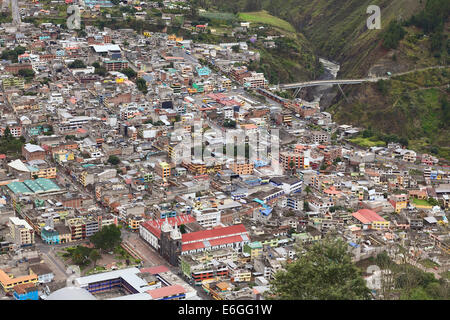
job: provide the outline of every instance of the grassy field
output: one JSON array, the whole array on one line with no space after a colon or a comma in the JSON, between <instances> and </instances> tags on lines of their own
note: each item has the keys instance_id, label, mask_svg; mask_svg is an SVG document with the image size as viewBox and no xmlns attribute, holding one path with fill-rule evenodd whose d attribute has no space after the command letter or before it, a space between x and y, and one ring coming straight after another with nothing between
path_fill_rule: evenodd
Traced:
<instances>
[{"instance_id":1,"label":"grassy field","mask_svg":"<svg viewBox=\"0 0 450 320\"><path fill-rule=\"evenodd\" d=\"M203 17L211 19L221 20L228 21L232 21L237 20L236 16L232 13L226 12L219 12L205 11L198 14L202 17Z\"/></svg>"},{"instance_id":2,"label":"grassy field","mask_svg":"<svg viewBox=\"0 0 450 320\"><path fill-rule=\"evenodd\" d=\"M247 22L265 24L282 29L289 32L295 32L294 27L290 23L286 21L271 15L265 11L259 11L257 12L247 12L239 13L238 16L240 20Z\"/></svg>"},{"instance_id":3,"label":"grassy field","mask_svg":"<svg viewBox=\"0 0 450 320\"><path fill-rule=\"evenodd\" d=\"M425 259L418 262L423 265L423 266L427 268L431 268L438 267L439 265L433 261L429 259Z\"/></svg>"},{"instance_id":4,"label":"grassy field","mask_svg":"<svg viewBox=\"0 0 450 320\"><path fill-rule=\"evenodd\" d=\"M383 141L375 140L373 140L372 136L371 138L355 137L357 138L349 139L349 141L358 145L364 147L368 148L378 146L384 146L387 144Z\"/></svg>"},{"instance_id":5,"label":"grassy field","mask_svg":"<svg viewBox=\"0 0 450 320\"><path fill-rule=\"evenodd\" d=\"M430 203L426 200L421 199L413 198L413 203L417 205L424 206L430 206Z\"/></svg>"}]
</instances>

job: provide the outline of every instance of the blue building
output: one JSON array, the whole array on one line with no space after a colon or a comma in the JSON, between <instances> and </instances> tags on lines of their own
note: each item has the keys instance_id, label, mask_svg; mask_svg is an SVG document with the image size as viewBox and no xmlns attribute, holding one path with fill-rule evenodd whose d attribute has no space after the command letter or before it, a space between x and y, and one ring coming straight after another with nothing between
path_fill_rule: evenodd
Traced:
<instances>
[{"instance_id":1,"label":"blue building","mask_svg":"<svg viewBox=\"0 0 450 320\"><path fill-rule=\"evenodd\" d=\"M23 284L15 286L13 290L13 296L15 300L39 300L38 288L32 283L25 283L27 284Z\"/></svg>"},{"instance_id":2,"label":"blue building","mask_svg":"<svg viewBox=\"0 0 450 320\"><path fill-rule=\"evenodd\" d=\"M207 67L206 66L204 67L196 67L196 71L199 77L200 76L209 76L211 74L211 70Z\"/></svg>"},{"instance_id":3,"label":"blue building","mask_svg":"<svg viewBox=\"0 0 450 320\"><path fill-rule=\"evenodd\" d=\"M44 227L41 231L41 237L44 242L48 244L59 244L60 242L60 237L58 231L55 230L48 227Z\"/></svg>"}]
</instances>

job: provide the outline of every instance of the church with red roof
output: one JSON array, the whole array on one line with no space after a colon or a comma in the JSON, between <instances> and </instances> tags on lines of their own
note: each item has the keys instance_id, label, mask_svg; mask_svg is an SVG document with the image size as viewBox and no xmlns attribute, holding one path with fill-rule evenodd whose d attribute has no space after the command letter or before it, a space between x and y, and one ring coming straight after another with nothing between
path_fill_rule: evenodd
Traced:
<instances>
[{"instance_id":1,"label":"church with red roof","mask_svg":"<svg viewBox=\"0 0 450 320\"><path fill-rule=\"evenodd\" d=\"M140 236L152 247L156 250L167 260L173 265L178 265L178 259L179 255L190 254L198 252L228 247L238 249L242 249L244 245L250 242L249 236L245 226L241 224L223 227L217 227L213 229L181 234L178 227L182 224L187 223L194 222L196 219L189 215L184 215L176 217L156 220L150 220L141 224L140 229Z\"/></svg>"}]
</instances>

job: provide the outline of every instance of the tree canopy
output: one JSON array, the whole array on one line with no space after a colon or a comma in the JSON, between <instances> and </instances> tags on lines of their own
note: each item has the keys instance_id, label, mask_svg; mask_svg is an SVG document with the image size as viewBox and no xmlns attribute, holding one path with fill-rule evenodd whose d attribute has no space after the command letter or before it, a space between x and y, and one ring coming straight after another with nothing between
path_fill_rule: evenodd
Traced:
<instances>
[{"instance_id":1,"label":"tree canopy","mask_svg":"<svg viewBox=\"0 0 450 320\"><path fill-rule=\"evenodd\" d=\"M68 66L70 69L74 69L85 68L86 66L82 60L76 59L76 60L69 64Z\"/></svg>"},{"instance_id":2,"label":"tree canopy","mask_svg":"<svg viewBox=\"0 0 450 320\"><path fill-rule=\"evenodd\" d=\"M71 253L72 262L77 265L81 266L83 265L87 265L90 263L89 256L91 252L92 249L89 248L84 246L77 246Z\"/></svg>"},{"instance_id":3,"label":"tree canopy","mask_svg":"<svg viewBox=\"0 0 450 320\"><path fill-rule=\"evenodd\" d=\"M9 128L10 127L6 127L3 134L0 138L0 153L15 153L19 154L25 141L24 137L22 136L18 138L13 137Z\"/></svg>"},{"instance_id":4,"label":"tree canopy","mask_svg":"<svg viewBox=\"0 0 450 320\"><path fill-rule=\"evenodd\" d=\"M109 225L104 227L90 238L90 240L94 245L97 248L104 251L110 251L116 247L121 243L121 232L119 228L114 225Z\"/></svg>"},{"instance_id":5,"label":"tree canopy","mask_svg":"<svg viewBox=\"0 0 450 320\"><path fill-rule=\"evenodd\" d=\"M134 78L138 75L137 74L132 68L126 68L119 71L124 74L130 79Z\"/></svg>"},{"instance_id":6,"label":"tree canopy","mask_svg":"<svg viewBox=\"0 0 450 320\"><path fill-rule=\"evenodd\" d=\"M275 274L275 278L271 283L271 294L275 299L290 300L366 300L370 298L370 290L368 289L360 271L351 260L351 257L347 250L348 245L344 241L327 238L310 246L303 255L299 252L300 257L292 263L286 265L286 271L280 271Z\"/></svg>"},{"instance_id":7,"label":"tree canopy","mask_svg":"<svg viewBox=\"0 0 450 320\"><path fill-rule=\"evenodd\" d=\"M120 159L116 156L114 155L110 155L108 159L108 162L114 165L116 165L120 163Z\"/></svg>"},{"instance_id":8,"label":"tree canopy","mask_svg":"<svg viewBox=\"0 0 450 320\"><path fill-rule=\"evenodd\" d=\"M142 78L138 78L136 81L137 89L143 93L146 94L148 91L147 85L146 81Z\"/></svg>"}]
</instances>

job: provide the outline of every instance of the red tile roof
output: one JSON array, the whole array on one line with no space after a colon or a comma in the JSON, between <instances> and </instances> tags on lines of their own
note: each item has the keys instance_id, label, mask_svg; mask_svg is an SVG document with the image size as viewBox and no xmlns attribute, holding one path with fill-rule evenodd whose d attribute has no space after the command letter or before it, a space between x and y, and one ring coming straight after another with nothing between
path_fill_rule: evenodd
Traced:
<instances>
[{"instance_id":1,"label":"red tile roof","mask_svg":"<svg viewBox=\"0 0 450 320\"><path fill-rule=\"evenodd\" d=\"M367 209L361 209L351 215L354 217L362 223L365 224L369 224L375 221L385 221L385 219L380 216L374 211Z\"/></svg>"},{"instance_id":2,"label":"red tile roof","mask_svg":"<svg viewBox=\"0 0 450 320\"><path fill-rule=\"evenodd\" d=\"M141 272L144 273L157 274L163 273L169 271L169 270L166 266L162 265L161 266L157 266L145 268L140 269Z\"/></svg>"},{"instance_id":3,"label":"red tile roof","mask_svg":"<svg viewBox=\"0 0 450 320\"><path fill-rule=\"evenodd\" d=\"M215 246L239 242L243 241L242 237L239 235L235 236L234 236L223 238L222 238L211 240L208 242L212 245L210 246Z\"/></svg>"},{"instance_id":4,"label":"red tile roof","mask_svg":"<svg viewBox=\"0 0 450 320\"><path fill-rule=\"evenodd\" d=\"M142 223L142 226L154 235L159 239L160 239L161 229L161 227L164 223L165 219L160 219L158 220L149 220ZM168 221L171 226L175 225L176 222L179 227L182 223L183 224L191 223L196 221L194 217L190 215L181 215L176 217L168 218Z\"/></svg>"},{"instance_id":5,"label":"red tile roof","mask_svg":"<svg viewBox=\"0 0 450 320\"><path fill-rule=\"evenodd\" d=\"M207 240L220 237L233 235L248 232L243 224L236 225L225 227L216 228L214 229L195 232L183 234L182 237L182 242L184 243L194 241L198 241Z\"/></svg>"},{"instance_id":6,"label":"red tile roof","mask_svg":"<svg viewBox=\"0 0 450 320\"><path fill-rule=\"evenodd\" d=\"M183 286L177 284L177 285L168 286L152 290L145 291L149 294L150 294L153 299L160 299L166 297L172 296L174 295L186 293L186 291Z\"/></svg>"},{"instance_id":7,"label":"red tile roof","mask_svg":"<svg viewBox=\"0 0 450 320\"><path fill-rule=\"evenodd\" d=\"M200 249L204 248L205 246L203 242L195 242L193 243L182 245L182 252L189 251L193 250Z\"/></svg>"},{"instance_id":8,"label":"red tile roof","mask_svg":"<svg viewBox=\"0 0 450 320\"><path fill-rule=\"evenodd\" d=\"M208 240L209 243L211 247L217 246L224 245L237 242L242 242L243 240L242 236L238 235L237 236L233 236L211 240ZM183 244L182 246L182 250L183 252L188 251L205 248L206 246L204 242L205 241L197 241L199 242L195 242L187 244Z\"/></svg>"}]
</instances>

